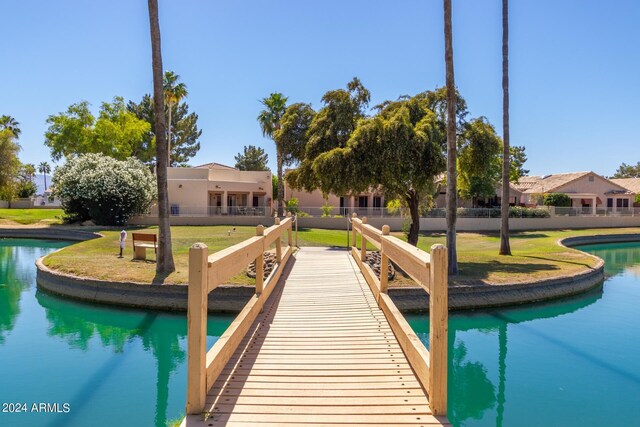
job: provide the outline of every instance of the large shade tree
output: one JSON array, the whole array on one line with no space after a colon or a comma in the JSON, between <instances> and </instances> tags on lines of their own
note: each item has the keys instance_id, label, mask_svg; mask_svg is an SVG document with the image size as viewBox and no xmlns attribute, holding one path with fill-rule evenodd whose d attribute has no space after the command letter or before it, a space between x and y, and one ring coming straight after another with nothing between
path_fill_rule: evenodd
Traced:
<instances>
[{"instance_id":1,"label":"large shade tree","mask_svg":"<svg viewBox=\"0 0 640 427\"><path fill-rule=\"evenodd\" d=\"M179 82L180 76L171 71L165 71L163 78L163 86L165 101L168 113L167 124L168 162L168 166L172 166L171 152L173 144L172 137L172 109L179 104L183 98L189 95L185 83Z\"/></svg>"},{"instance_id":2,"label":"large shade tree","mask_svg":"<svg viewBox=\"0 0 640 427\"><path fill-rule=\"evenodd\" d=\"M50 148L52 158L57 161L64 157L68 158L83 154L96 153L123 160L134 155L136 150L150 128L149 123L139 119L126 108L123 98L115 97L111 103L107 102L102 102L97 119L90 110L90 105L86 100L73 104L64 112L49 116L46 122L49 126L45 134L45 145Z\"/></svg>"},{"instance_id":3,"label":"large shade tree","mask_svg":"<svg viewBox=\"0 0 640 427\"><path fill-rule=\"evenodd\" d=\"M288 98L281 93L271 93L269 97L264 98L260 101L263 107L257 118L260 127L264 136L274 139L274 134L281 126L280 121L286 109L286 105ZM283 183L283 174L284 158L283 154L279 149L277 142L276 145L276 157L278 182L277 203L277 212L278 216L283 216L283 211L284 190Z\"/></svg>"},{"instance_id":4,"label":"large shade tree","mask_svg":"<svg viewBox=\"0 0 640 427\"><path fill-rule=\"evenodd\" d=\"M158 273L166 274L174 271L175 267L172 250L167 181L168 149L166 134L163 81L160 29L158 15L158 0L148 0L152 54L153 95L155 114L156 156L157 160L156 177L157 182L159 226L158 249L156 269Z\"/></svg>"},{"instance_id":5,"label":"large shade tree","mask_svg":"<svg viewBox=\"0 0 640 427\"><path fill-rule=\"evenodd\" d=\"M287 182L294 188L312 191L320 187L319 179L313 168L313 162L321 154L336 148L344 148L352 134L355 130L360 119L364 118L370 99L370 93L358 78L353 78L347 85L346 89L337 89L326 92L321 99L323 106L315 115L308 112L308 129L298 132L299 137L306 139L306 145L298 168L287 173Z\"/></svg>"},{"instance_id":6,"label":"large shade tree","mask_svg":"<svg viewBox=\"0 0 640 427\"><path fill-rule=\"evenodd\" d=\"M371 188L380 188L388 199L399 199L408 207L411 217L408 239L410 244L416 245L418 241L420 223L419 204L433 189L435 176L444 171L445 167L444 147L446 139L442 124L435 113L429 108L428 93L424 93L411 98L385 103L374 117L360 120L355 130L344 147L335 148L316 157L313 162L313 168L321 191L339 194L363 192Z\"/></svg>"},{"instance_id":7,"label":"large shade tree","mask_svg":"<svg viewBox=\"0 0 640 427\"><path fill-rule=\"evenodd\" d=\"M456 186L457 182L456 169L457 150L456 137L456 93L454 73L453 52L452 21L451 0L444 0L444 26L445 54L447 113L447 181L446 204L446 221L447 225L446 238L446 243L448 254L448 269L450 275L458 275L458 269L456 239L457 195L457 190Z\"/></svg>"}]
</instances>

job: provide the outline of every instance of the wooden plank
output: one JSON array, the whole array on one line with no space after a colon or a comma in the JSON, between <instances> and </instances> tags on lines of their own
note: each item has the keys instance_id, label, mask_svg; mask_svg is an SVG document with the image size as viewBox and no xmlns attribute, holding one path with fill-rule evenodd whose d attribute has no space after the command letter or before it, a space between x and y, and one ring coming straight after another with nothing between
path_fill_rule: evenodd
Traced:
<instances>
[{"instance_id":1,"label":"wooden plank","mask_svg":"<svg viewBox=\"0 0 640 427\"><path fill-rule=\"evenodd\" d=\"M188 299L188 353L187 384L188 382L186 408L187 414L198 414L204 409L206 393L208 389L206 382L206 353L208 288L207 284L208 262L208 249L206 245L201 243L196 243L189 250L189 276Z\"/></svg>"},{"instance_id":2,"label":"wooden plank","mask_svg":"<svg viewBox=\"0 0 640 427\"><path fill-rule=\"evenodd\" d=\"M242 271L254 260L263 253L263 236L257 236L210 255L209 258L208 290L210 292L216 287Z\"/></svg>"},{"instance_id":3,"label":"wooden plank","mask_svg":"<svg viewBox=\"0 0 640 427\"><path fill-rule=\"evenodd\" d=\"M415 376L425 390L428 391L429 383L429 352L415 334L413 330L387 294L381 294L380 299L380 307L386 316L398 342L402 348L405 356L415 373Z\"/></svg>"},{"instance_id":4,"label":"wooden plank","mask_svg":"<svg viewBox=\"0 0 640 427\"><path fill-rule=\"evenodd\" d=\"M264 237L265 235L264 245L265 251L275 242L280 240L284 234L284 232L291 228L291 218L286 218L278 223L266 229L265 228Z\"/></svg>"},{"instance_id":5,"label":"wooden plank","mask_svg":"<svg viewBox=\"0 0 640 427\"><path fill-rule=\"evenodd\" d=\"M367 241L374 245L377 249L381 249L381 240L382 232L376 228L368 224L362 224L362 232L366 237Z\"/></svg>"},{"instance_id":6,"label":"wooden plank","mask_svg":"<svg viewBox=\"0 0 640 427\"><path fill-rule=\"evenodd\" d=\"M433 413L444 416L447 412L447 378L448 358L447 354L448 348L448 282L447 249L442 245L432 245L431 252L430 303L430 363L429 392Z\"/></svg>"},{"instance_id":7,"label":"wooden plank","mask_svg":"<svg viewBox=\"0 0 640 427\"><path fill-rule=\"evenodd\" d=\"M431 415L428 405L409 404L409 403L397 405L334 405L310 404L306 405L298 404L285 405L271 404L243 404L233 401L231 397L223 397L221 402L215 400L206 407L205 410L209 409L213 414L257 414L266 416L271 415L295 415L305 417L316 416L321 415L323 419L325 416L338 415L354 416L355 415L382 415L395 414L399 415L404 414L428 416Z\"/></svg>"},{"instance_id":8,"label":"wooden plank","mask_svg":"<svg viewBox=\"0 0 640 427\"><path fill-rule=\"evenodd\" d=\"M429 254L416 247L409 244L393 236L382 236L382 251L417 283L428 291L429 289L429 267L430 259Z\"/></svg>"},{"instance_id":9,"label":"wooden plank","mask_svg":"<svg viewBox=\"0 0 640 427\"><path fill-rule=\"evenodd\" d=\"M425 399L424 394L421 388L405 389L406 388L396 389L391 388L385 389L294 389L270 388L250 388L238 383L231 383L224 387L215 386L208 392L211 397L222 395L228 396L283 397L294 396L316 398L356 398L379 397L386 398L407 397Z\"/></svg>"},{"instance_id":10,"label":"wooden plank","mask_svg":"<svg viewBox=\"0 0 640 427\"><path fill-rule=\"evenodd\" d=\"M392 426L400 426L405 424L426 426L437 425L445 425L441 419L432 415L419 414L327 414L322 416L320 421L317 414L298 414L294 415L280 414L250 413L223 413L215 414L211 413L211 419L203 420L201 416L192 416L194 424L188 424L192 421L187 420L187 426L195 425L209 426L209 424L216 426L227 426L231 422L236 422L255 423L251 425L259 425L258 423L297 423L305 425L323 424L321 425L334 424L353 423L368 426L375 423L386 424Z\"/></svg>"}]
</instances>

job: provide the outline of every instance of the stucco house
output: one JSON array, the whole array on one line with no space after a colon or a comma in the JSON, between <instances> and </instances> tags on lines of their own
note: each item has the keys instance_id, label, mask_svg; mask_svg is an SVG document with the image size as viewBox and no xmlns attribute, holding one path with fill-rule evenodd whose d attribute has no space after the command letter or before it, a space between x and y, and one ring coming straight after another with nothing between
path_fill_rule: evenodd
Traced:
<instances>
[{"instance_id":1,"label":"stucco house","mask_svg":"<svg viewBox=\"0 0 640 427\"><path fill-rule=\"evenodd\" d=\"M195 167L176 167L168 168L168 191L171 215L176 216L201 216L234 215L268 216L272 215L272 176L270 171L241 171L235 168L217 163L210 163Z\"/></svg>"},{"instance_id":2,"label":"stucco house","mask_svg":"<svg viewBox=\"0 0 640 427\"><path fill-rule=\"evenodd\" d=\"M636 194L636 198L640 191L640 178L614 178L609 180L616 184L621 186ZM637 206L639 204L633 204Z\"/></svg>"},{"instance_id":3,"label":"stucco house","mask_svg":"<svg viewBox=\"0 0 640 427\"><path fill-rule=\"evenodd\" d=\"M298 198L298 205L301 210L314 216L322 213L321 207L326 203L334 208L331 214L338 215L346 215L354 212L361 216L381 215L385 206L385 201L384 196L380 191L372 189L367 192L356 194L351 194L339 196L334 194L329 194L325 197L320 190L316 190L308 192L291 188L285 180L284 193L284 199Z\"/></svg>"},{"instance_id":4,"label":"stucco house","mask_svg":"<svg viewBox=\"0 0 640 427\"><path fill-rule=\"evenodd\" d=\"M541 176L532 176L522 177L518 182L513 184L522 194L521 202L527 206L534 206L537 202L536 195L548 193L565 193L571 198L572 207L582 208L596 215L598 208L605 208L613 212L621 212L633 206L636 193L620 184L599 175L590 171L584 172L564 173Z\"/></svg>"}]
</instances>

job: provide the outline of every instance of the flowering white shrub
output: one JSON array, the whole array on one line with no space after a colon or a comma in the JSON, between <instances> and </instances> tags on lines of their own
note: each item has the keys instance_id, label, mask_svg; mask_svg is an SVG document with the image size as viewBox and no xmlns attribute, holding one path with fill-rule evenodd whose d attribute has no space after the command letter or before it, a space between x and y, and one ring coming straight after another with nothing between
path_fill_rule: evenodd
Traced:
<instances>
[{"instance_id":1,"label":"flowering white shrub","mask_svg":"<svg viewBox=\"0 0 640 427\"><path fill-rule=\"evenodd\" d=\"M144 164L135 158L130 158L124 161L120 161L100 154L85 154L75 158L68 160L66 164L56 169L53 178L54 193L60 198L68 220L72 221L92 219L96 224L105 225L124 225L132 215L146 213L157 194L155 178Z\"/></svg>"}]
</instances>

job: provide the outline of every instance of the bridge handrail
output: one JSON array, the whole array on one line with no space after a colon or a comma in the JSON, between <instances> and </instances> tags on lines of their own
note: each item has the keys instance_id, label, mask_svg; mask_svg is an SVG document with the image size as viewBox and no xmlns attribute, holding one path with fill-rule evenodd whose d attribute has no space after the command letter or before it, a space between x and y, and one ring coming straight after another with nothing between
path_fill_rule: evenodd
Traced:
<instances>
[{"instance_id":1,"label":"bridge handrail","mask_svg":"<svg viewBox=\"0 0 640 427\"><path fill-rule=\"evenodd\" d=\"M187 403L186 408L187 414L200 414L205 406L207 392L213 385L253 323L276 284L286 263L293 252L292 227L294 219L288 217L285 219L275 218L275 225L265 229L261 224L256 227L256 236L213 254L209 255L207 246L202 243L195 243L189 250L188 323ZM218 286L228 279L243 271L251 261L255 261L256 269L256 292L236 318L208 352L206 348L208 294ZM264 279L264 263L263 254L274 242L276 247L276 265L268 277ZM287 246L283 249L281 240L287 231Z\"/></svg>"},{"instance_id":2,"label":"bridge handrail","mask_svg":"<svg viewBox=\"0 0 640 427\"><path fill-rule=\"evenodd\" d=\"M444 245L433 245L428 253L391 235L389 226L385 225L379 230L367 224L367 218L358 219L355 213L351 219L352 227L352 243L351 254L358 264L380 307L385 314L394 333L422 386L428 394L430 406L434 415L446 415L447 408L448 292L447 253ZM430 339L430 351L426 349L388 295L388 268L389 258L429 293ZM381 254L379 279L366 260L367 246L368 242L379 249ZM361 248L357 250L357 234L361 235Z\"/></svg>"}]
</instances>

